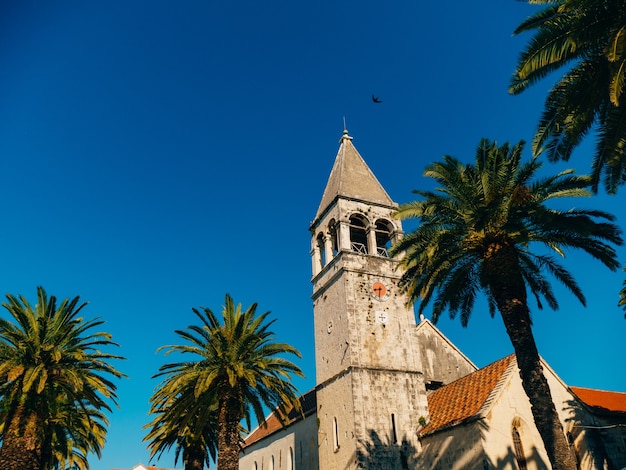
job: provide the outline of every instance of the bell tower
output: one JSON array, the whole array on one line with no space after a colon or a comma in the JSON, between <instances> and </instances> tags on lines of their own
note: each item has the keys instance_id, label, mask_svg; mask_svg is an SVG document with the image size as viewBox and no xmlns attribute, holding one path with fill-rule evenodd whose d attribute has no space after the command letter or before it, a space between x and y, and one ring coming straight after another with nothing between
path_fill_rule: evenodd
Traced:
<instances>
[{"instance_id":1,"label":"bell tower","mask_svg":"<svg viewBox=\"0 0 626 470\"><path fill-rule=\"evenodd\" d=\"M390 198L354 146L348 132L344 130L336 158L316 215L310 227L312 238L311 250L316 358L316 380L319 456L319 470L376 469L411 469L411 457L416 455L418 444L416 435L421 417L428 416L425 384L413 309L406 307L406 298L397 287L400 274L396 269L398 261L389 257L388 251L393 241L403 235L401 224L392 217L397 205Z\"/></svg>"}]
</instances>

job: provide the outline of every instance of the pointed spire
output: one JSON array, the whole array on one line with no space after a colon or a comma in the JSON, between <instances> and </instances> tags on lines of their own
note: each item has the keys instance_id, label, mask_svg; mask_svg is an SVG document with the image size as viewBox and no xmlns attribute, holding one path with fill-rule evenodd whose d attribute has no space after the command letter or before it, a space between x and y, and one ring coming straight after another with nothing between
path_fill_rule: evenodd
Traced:
<instances>
[{"instance_id":1,"label":"pointed spire","mask_svg":"<svg viewBox=\"0 0 626 470\"><path fill-rule=\"evenodd\" d=\"M316 215L316 220L337 197L360 200L370 203L392 206L393 202L354 146L350 135L344 125L343 134L339 141L340 146Z\"/></svg>"},{"instance_id":2,"label":"pointed spire","mask_svg":"<svg viewBox=\"0 0 626 470\"><path fill-rule=\"evenodd\" d=\"M339 141L340 144L342 144L344 140L352 140L353 138L348 134L348 130L344 127L343 134ZM345 123L344 124L345 126Z\"/></svg>"}]
</instances>

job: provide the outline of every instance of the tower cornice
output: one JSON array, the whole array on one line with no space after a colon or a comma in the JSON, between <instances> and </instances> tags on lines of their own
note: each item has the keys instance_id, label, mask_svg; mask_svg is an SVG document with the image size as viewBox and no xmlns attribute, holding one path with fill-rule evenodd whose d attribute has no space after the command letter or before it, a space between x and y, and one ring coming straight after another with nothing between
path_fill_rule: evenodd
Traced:
<instances>
[{"instance_id":1,"label":"tower cornice","mask_svg":"<svg viewBox=\"0 0 626 470\"><path fill-rule=\"evenodd\" d=\"M312 298L314 300L324 293L327 287L332 284L338 278L345 273L367 274L372 274L372 263L381 264L391 264L391 268L386 270L384 277L398 281L401 277L400 273L396 273L396 268L400 262L393 258L384 258L373 255L356 254L350 251L341 251L324 267L322 271L313 277L311 281L314 286ZM361 259L365 258L369 261L367 265L359 268L350 266L350 263L346 263L346 258ZM374 275L380 276L379 271Z\"/></svg>"},{"instance_id":2,"label":"tower cornice","mask_svg":"<svg viewBox=\"0 0 626 470\"><path fill-rule=\"evenodd\" d=\"M392 210L393 212L399 208L398 204L392 201L390 204L381 203L377 204L372 203L372 201L365 199L344 196L340 195L336 195L323 211L317 214L314 220L310 223L309 230L313 231L316 226L333 208L337 204L339 200L343 200L353 202L365 204L370 206L374 206Z\"/></svg>"}]
</instances>

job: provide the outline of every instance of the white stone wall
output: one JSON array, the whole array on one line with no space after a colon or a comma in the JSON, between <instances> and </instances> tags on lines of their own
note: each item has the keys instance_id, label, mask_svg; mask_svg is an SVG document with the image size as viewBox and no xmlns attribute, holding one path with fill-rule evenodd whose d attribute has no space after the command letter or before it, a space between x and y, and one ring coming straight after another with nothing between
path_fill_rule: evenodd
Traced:
<instances>
[{"instance_id":1,"label":"white stone wall","mask_svg":"<svg viewBox=\"0 0 626 470\"><path fill-rule=\"evenodd\" d=\"M249 446L240 455L239 470L317 470L319 466L318 459L317 424L316 415L312 414L305 419L275 433L268 437Z\"/></svg>"},{"instance_id":2,"label":"white stone wall","mask_svg":"<svg viewBox=\"0 0 626 470\"><path fill-rule=\"evenodd\" d=\"M519 430L528 470L542 470L551 468L540 436L534 424L529 401L522 386L518 370L513 368L509 377L496 392L487 413L480 419L422 438L422 450L415 468L421 469L458 470L469 468L492 469L518 469L515 458L512 433L513 422ZM559 379L549 368L544 367L555 405L565 432L573 435L580 464L580 470L597 470L607 468L620 468L626 465L625 443L619 427L603 430L601 439L594 442L591 433L600 431L587 428L590 424L600 426L604 424L582 407ZM611 448L610 442L615 442L615 449Z\"/></svg>"},{"instance_id":3,"label":"white stone wall","mask_svg":"<svg viewBox=\"0 0 626 470\"><path fill-rule=\"evenodd\" d=\"M420 417L427 416L426 399L421 373L399 373L357 368L335 380L328 386L318 390L319 447L320 459L320 468L329 470L366 468L373 469L403 469L401 459L405 458L409 465L418 453L419 445L416 436Z\"/></svg>"},{"instance_id":4,"label":"white stone wall","mask_svg":"<svg viewBox=\"0 0 626 470\"><path fill-rule=\"evenodd\" d=\"M422 373L390 372L382 370L360 369L353 373L354 386L355 420L357 424L355 429L356 445L361 454L365 468L396 469L403 468L399 459L400 451L404 452L408 464L417 454L420 446L415 433L419 428L420 417L427 417L427 402Z\"/></svg>"},{"instance_id":5,"label":"white stone wall","mask_svg":"<svg viewBox=\"0 0 626 470\"><path fill-rule=\"evenodd\" d=\"M611 434L620 428L607 429L600 432L592 426L602 427L604 423L599 421L582 406L569 391L566 386L549 368L544 366L544 373L547 377L554 403L565 433L570 435L573 442L573 451L577 454L580 470L593 470L613 467L622 468L626 463L624 436L616 435L614 441L618 447L613 453L608 444L611 440ZM495 463L503 460L505 450L512 448L511 438L509 437L513 419L521 416L522 428L522 440L525 452L529 459L529 469L538 469L549 468L549 462L540 436L534 424L529 401L522 386L518 371L515 370L501 397L488 417L489 427L493 431L489 433L485 445L486 452ZM610 466L608 460L612 460Z\"/></svg>"},{"instance_id":6,"label":"white stone wall","mask_svg":"<svg viewBox=\"0 0 626 470\"><path fill-rule=\"evenodd\" d=\"M335 379L332 383L317 390L317 399L318 407L317 416L319 424L318 434L319 446L319 460L320 470L344 470L356 468L356 447L354 413L352 398L353 388L351 374L345 374Z\"/></svg>"},{"instance_id":7,"label":"white stone wall","mask_svg":"<svg viewBox=\"0 0 626 470\"><path fill-rule=\"evenodd\" d=\"M333 288L325 289L314 302L315 315L314 320L315 333L316 375L318 385L335 376L350 365L349 346L349 314L347 307L346 291L333 284ZM336 282L345 285L345 279L338 278Z\"/></svg>"},{"instance_id":8,"label":"white stone wall","mask_svg":"<svg viewBox=\"0 0 626 470\"><path fill-rule=\"evenodd\" d=\"M506 465L515 465L512 431L514 419L519 430L528 470L539 470L550 468L549 461L540 436L534 424L529 401L522 387L518 369L513 369L509 380L499 392L486 419L480 422L485 431L483 447L488 460L491 464L491 468L502 468ZM544 372L548 379L549 385L558 411L563 409L561 391L563 387L548 370ZM563 422L564 417L561 411L561 421Z\"/></svg>"},{"instance_id":9,"label":"white stone wall","mask_svg":"<svg viewBox=\"0 0 626 470\"><path fill-rule=\"evenodd\" d=\"M479 422L474 422L462 426L458 426L449 431L438 433L422 440L422 450L417 459L415 469L446 470L458 470L475 469L486 470L491 467L484 465L485 459L483 448L483 429ZM505 469L517 470L517 465L499 467Z\"/></svg>"}]
</instances>

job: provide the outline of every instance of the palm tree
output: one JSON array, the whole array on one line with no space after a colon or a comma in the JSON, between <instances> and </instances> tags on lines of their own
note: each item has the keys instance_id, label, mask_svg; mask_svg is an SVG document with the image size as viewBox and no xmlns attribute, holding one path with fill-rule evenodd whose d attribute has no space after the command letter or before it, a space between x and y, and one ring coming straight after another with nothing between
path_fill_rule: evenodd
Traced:
<instances>
[{"instance_id":1,"label":"palm tree","mask_svg":"<svg viewBox=\"0 0 626 470\"><path fill-rule=\"evenodd\" d=\"M165 451L175 447L175 466L181 454L186 470L203 470L205 462L208 468L211 460L216 461L217 445L217 401L207 393L203 396L196 399L194 395L194 388L184 386L178 379L178 375L169 374L159 386L151 398L151 408L150 413L155 415L154 419L144 428L151 428L144 441L149 441L148 447L151 453L151 458L160 457ZM201 407L194 406L198 403Z\"/></svg>"},{"instance_id":2,"label":"palm tree","mask_svg":"<svg viewBox=\"0 0 626 470\"><path fill-rule=\"evenodd\" d=\"M42 446L42 470L70 469L75 470L84 470L89 469L88 454L93 452L99 459L105 443L108 419L103 411L92 407L87 403L68 403L65 396L59 394L57 396L47 422L46 427L45 440Z\"/></svg>"},{"instance_id":3,"label":"palm tree","mask_svg":"<svg viewBox=\"0 0 626 470\"><path fill-rule=\"evenodd\" d=\"M534 419L554 469L575 469L542 367L532 332L527 290L536 298L540 309L542 297L552 309L558 309L558 303L545 273L550 274L570 290L584 306L585 297L571 274L549 254L530 251L531 244L538 243L562 256L564 248L579 248L614 271L618 266L615 250L609 244L622 244L620 232L611 215L601 211L578 209L563 211L549 208L544 204L554 198L588 196L589 177L575 176L570 169L554 176L532 180L541 166L536 157L527 163L521 164L522 144L501 146L483 139L477 148L475 165L465 164L450 156L428 166L424 175L436 180L440 188L436 191L414 191L424 199L399 206L397 217L401 219L419 218L420 225L392 248L392 255L404 254L400 264L406 269L399 284L408 294L410 304L419 303L420 314L433 298L433 322L447 309L453 318L459 313L462 325L466 327L478 293L485 293L491 316L499 311L515 351L523 387L530 401Z\"/></svg>"},{"instance_id":4,"label":"palm tree","mask_svg":"<svg viewBox=\"0 0 626 470\"><path fill-rule=\"evenodd\" d=\"M106 432L107 419L103 412L111 412L111 403L116 404L116 386L109 378L124 376L108 362L122 357L102 352L99 348L114 345L108 333L90 331L104 323L97 319L88 321L78 316L87 303L79 304L79 297L63 300L59 305L54 295L48 298L43 288L37 287L38 303L33 308L23 296L6 295L7 301L1 305L12 315L12 321L0 317L0 424L2 443L0 450L0 468L10 470L44 470L69 465L82 469L89 469L86 458L88 452L100 454Z\"/></svg>"},{"instance_id":5,"label":"palm tree","mask_svg":"<svg viewBox=\"0 0 626 470\"><path fill-rule=\"evenodd\" d=\"M545 149L549 160L568 160L573 150L591 130L597 130L598 138L592 162L592 187L595 192L602 178L608 193L615 193L626 177L626 0L525 0L533 4L544 4L546 7L522 22L515 30L515 34L534 30L534 35L521 55L512 78L509 91L515 94L520 93L552 72L562 69L567 70L548 94L533 145L535 156Z\"/></svg>"},{"instance_id":6,"label":"palm tree","mask_svg":"<svg viewBox=\"0 0 626 470\"><path fill-rule=\"evenodd\" d=\"M165 387L172 387L179 392L182 423L193 430L198 429L196 422L203 416L207 419L215 412L217 427L218 470L234 470L238 468L241 433L241 423L244 419L249 430L251 421L251 409L258 423L264 423L265 409L277 409L279 418L287 415L287 411L292 408L300 409L297 390L290 380L292 375L303 377L301 370L284 356L293 354L300 358L300 353L288 344L274 342L274 333L268 330L275 320L265 322L270 312L256 315L256 302L243 311L240 303L235 306L232 298L227 293L222 311L222 321L208 308L192 309L202 324L189 326L186 330L176 330L177 335L190 344L163 346L167 354L173 353L192 354L198 358L193 361L171 363L162 366L158 375L167 376ZM172 420L180 419L172 412Z\"/></svg>"}]
</instances>

